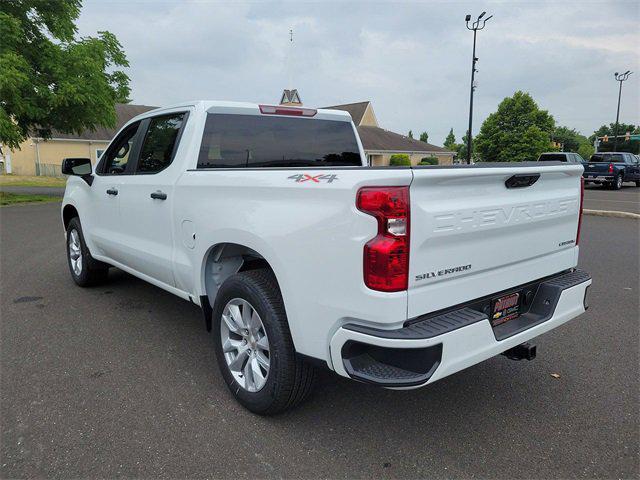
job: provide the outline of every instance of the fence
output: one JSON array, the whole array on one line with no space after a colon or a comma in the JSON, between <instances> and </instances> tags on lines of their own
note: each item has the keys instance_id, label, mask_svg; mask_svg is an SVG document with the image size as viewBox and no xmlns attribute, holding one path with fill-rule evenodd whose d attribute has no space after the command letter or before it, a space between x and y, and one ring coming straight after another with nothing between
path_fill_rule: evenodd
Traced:
<instances>
[{"instance_id":1,"label":"fence","mask_svg":"<svg viewBox=\"0 0 640 480\"><path fill-rule=\"evenodd\" d=\"M59 177L63 177L61 170L61 165L36 163L35 166L36 176Z\"/></svg>"}]
</instances>

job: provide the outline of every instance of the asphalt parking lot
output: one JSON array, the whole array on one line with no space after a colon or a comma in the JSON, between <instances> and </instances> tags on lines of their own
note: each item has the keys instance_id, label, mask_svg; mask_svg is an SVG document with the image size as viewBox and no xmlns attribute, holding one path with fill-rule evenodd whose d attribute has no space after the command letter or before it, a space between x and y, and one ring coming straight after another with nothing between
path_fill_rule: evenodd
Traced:
<instances>
[{"instance_id":1,"label":"asphalt parking lot","mask_svg":"<svg viewBox=\"0 0 640 480\"><path fill-rule=\"evenodd\" d=\"M639 454L640 437L639 296L639 221L631 219L584 217L580 267L593 274L589 310L584 316L538 338L538 358L531 362L514 362L499 356L420 390L395 392L370 387L323 372L313 398L296 410L274 418L260 418L242 409L228 393L215 365L210 341L198 308L120 271L112 270L108 284L91 289L76 288L68 275L57 203L0 208L0 429L0 477L110 478L115 477L322 478L473 478L636 478L640 475Z\"/></svg>"},{"instance_id":2,"label":"asphalt parking lot","mask_svg":"<svg viewBox=\"0 0 640 480\"><path fill-rule=\"evenodd\" d=\"M594 184L585 185L584 209L616 211L628 212L640 214L640 188L631 183L627 183L619 190L614 190Z\"/></svg>"}]
</instances>

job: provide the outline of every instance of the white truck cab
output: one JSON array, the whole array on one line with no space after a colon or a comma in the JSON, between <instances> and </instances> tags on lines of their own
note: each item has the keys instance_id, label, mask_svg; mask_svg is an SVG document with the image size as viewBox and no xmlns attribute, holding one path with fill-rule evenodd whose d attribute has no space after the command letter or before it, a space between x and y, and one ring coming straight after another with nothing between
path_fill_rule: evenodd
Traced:
<instances>
[{"instance_id":1,"label":"white truck cab","mask_svg":"<svg viewBox=\"0 0 640 480\"><path fill-rule=\"evenodd\" d=\"M320 364L346 377L391 388L421 387L498 354L518 359L535 357L535 348L525 342L585 312L590 276L576 269L582 207L582 166L567 163L479 164L468 166L368 167L359 137L348 112L226 102L198 101L150 111L131 120L121 129L94 168L88 159L66 159L62 168L69 175L62 208L70 271L77 285L88 286L104 281L110 267L117 267L202 307L207 327L213 334L219 368L233 395L249 410L270 415L294 406L310 393L316 366Z\"/></svg>"}]
</instances>

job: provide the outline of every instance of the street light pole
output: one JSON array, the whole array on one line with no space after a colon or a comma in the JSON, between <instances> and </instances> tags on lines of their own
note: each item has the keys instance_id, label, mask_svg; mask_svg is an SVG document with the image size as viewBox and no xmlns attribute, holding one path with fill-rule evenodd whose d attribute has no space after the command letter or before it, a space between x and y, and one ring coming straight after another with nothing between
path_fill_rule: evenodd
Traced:
<instances>
[{"instance_id":1,"label":"street light pole","mask_svg":"<svg viewBox=\"0 0 640 480\"><path fill-rule=\"evenodd\" d=\"M619 92L617 108L616 120L614 132L614 144L613 151L615 152L617 149L617 138L619 119L620 107L621 99L622 83L628 79L628 77L634 72L628 71L624 72L626 73L620 74L616 71L614 75L615 80L619 82Z\"/></svg>"},{"instance_id":2,"label":"street light pole","mask_svg":"<svg viewBox=\"0 0 640 480\"><path fill-rule=\"evenodd\" d=\"M470 164L471 160L472 144L472 129L473 107L473 101L475 86L474 84L475 80L476 64L478 60L476 56L476 43L477 31L484 29L486 23L493 15L489 16L481 22L481 19L485 16L486 12L482 12L479 16L476 21L469 26L469 22L471 19L471 15L466 15L465 21L467 29L473 31L473 43L472 68L470 90L469 124L467 135L468 144L467 157L467 164Z\"/></svg>"}]
</instances>

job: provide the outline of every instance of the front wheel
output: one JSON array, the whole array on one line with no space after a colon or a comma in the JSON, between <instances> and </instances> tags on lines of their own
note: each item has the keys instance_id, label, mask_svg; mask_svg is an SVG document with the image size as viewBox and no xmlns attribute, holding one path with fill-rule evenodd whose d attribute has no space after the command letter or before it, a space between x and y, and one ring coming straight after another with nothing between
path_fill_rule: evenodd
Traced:
<instances>
[{"instance_id":1,"label":"front wheel","mask_svg":"<svg viewBox=\"0 0 640 480\"><path fill-rule=\"evenodd\" d=\"M292 408L304 400L310 392L315 378L315 369L299 358L295 352L280 291L274 276L269 270L260 269L234 274L225 281L218 292L213 309L213 331L215 351L218 365L226 384L238 402L251 411L263 415L272 415Z\"/></svg>"},{"instance_id":2,"label":"front wheel","mask_svg":"<svg viewBox=\"0 0 640 480\"><path fill-rule=\"evenodd\" d=\"M93 259L86 245L79 219L75 216L69 223L67 227L67 252L68 264L71 275L75 283L82 287L86 287L98 284L104 281L108 275L108 265Z\"/></svg>"}]
</instances>

